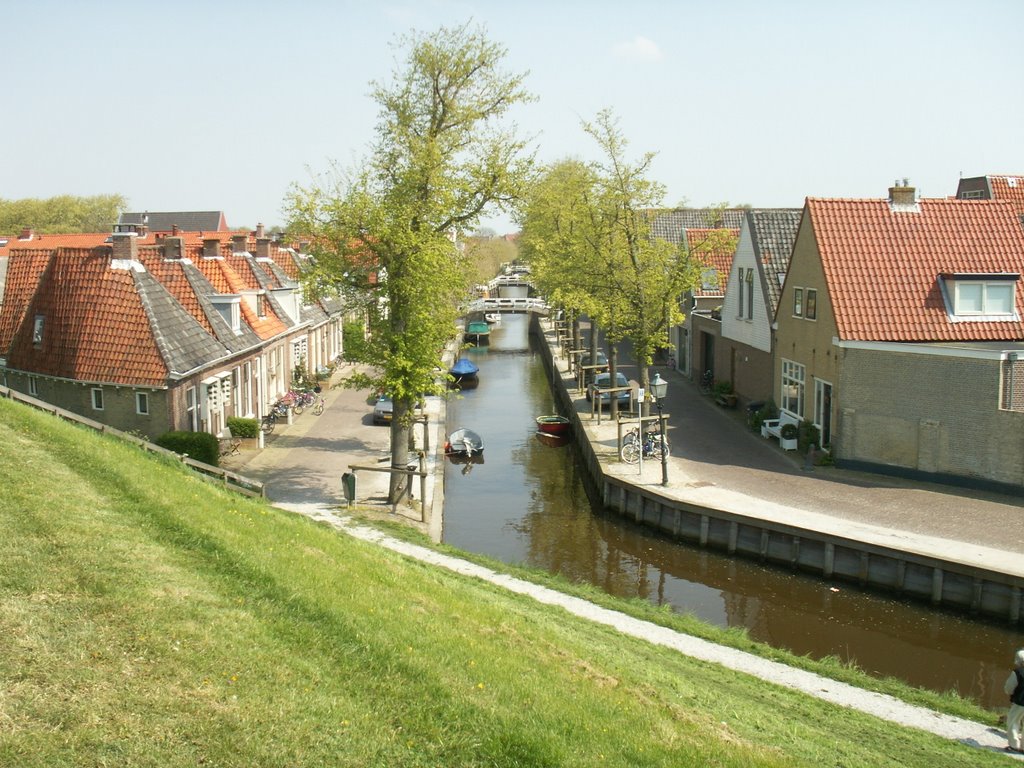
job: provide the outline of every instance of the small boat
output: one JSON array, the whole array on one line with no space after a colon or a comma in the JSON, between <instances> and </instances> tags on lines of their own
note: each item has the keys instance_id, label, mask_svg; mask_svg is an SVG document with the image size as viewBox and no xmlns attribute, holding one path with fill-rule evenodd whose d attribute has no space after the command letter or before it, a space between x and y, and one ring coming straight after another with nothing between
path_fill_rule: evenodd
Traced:
<instances>
[{"instance_id":1,"label":"small boat","mask_svg":"<svg viewBox=\"0 0 1024 768\"><path fill-rule=\"evenodd\" d=\"M539 430L544 433L558 435L564 435L569 431L571 424L570 420L566 417L557 415L536 416L536 423Z\"/></svg>"},{"instance_id":2,"label":"small boat","mask_svg":"<svg viewBox=\"0 0 1024 768\"><path fill-rule=\"evenodd\" d=\"M478 344L484 344L489 342L490 325L484 320L470 321L466 327L464 334L464 338L468 341L474 342Z\"/></svg>"},{"instance_id":3,"label":"small boat","mask_svg":"<svg viewBox=\"0 0 1024 768\"><path fill-rule=\"evenodd\" d=\"M466 358L460 358L449 370L449 374L453 377L454 381L451 385L457 388L474 388L478 383L478 376L479 368L472 361Z\"/></svg>"},{"instance_id":4,"label":"small boat","mask_svg":"<svg viewBox=\"0 0 1024 768\"><path fill-rule=\"evenodd\" d=\"M500 324L502 318L500 312L493 313L489 313L485 315L485 320L490 324Z\"/></svg>"},{"instance_id":5,"label":"small boat","mask_svg":"<svg viewBox=\"0 0 1024 768\"><path fill-rule=\"evenodd\" d=\"M484 450L482 438L476 433L471 430L464 428L460 428L449 435L444 447L446 454L455 455L463 455L471 457L477 454L481 454Z\"/></svg>"}]
</instances>

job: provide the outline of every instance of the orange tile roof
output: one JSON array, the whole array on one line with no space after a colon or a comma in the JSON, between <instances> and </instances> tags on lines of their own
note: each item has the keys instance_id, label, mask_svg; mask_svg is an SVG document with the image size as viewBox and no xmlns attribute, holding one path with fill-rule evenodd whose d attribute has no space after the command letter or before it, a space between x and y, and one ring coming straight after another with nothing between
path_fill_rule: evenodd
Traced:
<instances>
[{"instance_id":1,"label":"orange tile roof","mask_svg":"<svg viewBox=\"0 0 1024 768\"><path fill-rule=\"evenodd\" d=\"M1024 214L1024 175L1016 176L1007 175L997 176L990 175L988 179L992 190L993 199L1011 202L1018 214Z\"/></svg>"},{"instance_id":2,"label":"orange tile roof","mask_svg":"<svg viewBox=\"0 0 1024 768\"><path fill-rule=\"evenodd\" d=\"M0 305L0 356L6 355L15 334L22 323L45 270L49 266L52 255L51 251L20 251L9 259L4 293Z\"/></svg>"},{"instance_id":3,"label":"orange tile roof","mask_svg":"<svg viewBox=\"0 0 1024 768\"><path fill-rule=\"evenodd\" d=\"M917 342L1024 340L1024 323L1020 320L1009 322L949 322L938 275L954 273L1024 273L1024 231L1011 203L983 200L930 199L918 201L920 212L892 211L887 200L808 199L806 204L816 239L840 339L849 340ZM1024 319L1024 286L1018 283L1015 291L1018 317Z\"/></svg>"},{"instance_id":4,"label":"orange tile roof","mask_svg":"<svg viewBox=\"0 0 1024 768\"><path fill-rule=\"evenodd\" d=\"M726 286L738 242L739 230L722 228L712 229L687 228L685 232L685 242L690 252L702 261L708 270L713 270L717 278L718 284L713 286L708 282L695 290L694 295L700 297L709 297L724 296Z\"/></svg>"},{"instance_id":5,"label":"orange tile roof","mask_svg":"<svg viewBox=\"0 0 1024 768\"><path fill-rule=\"evenodd\" d=\"M25 321L16 330L10 345L7 363L10 368L30 370L42 374L84 381L136 384L159 386L165 383L168 370L160 353L130 270L111 268L109 249L59 249L50 255L46 278L40 282L24 312ZM38 349L33 342L33 325L28 316L42 315L45 319L42 345ZM21 258L34 259L36 255L15 251L10 258L15 265Z\"/></svg>"}]
</instances>

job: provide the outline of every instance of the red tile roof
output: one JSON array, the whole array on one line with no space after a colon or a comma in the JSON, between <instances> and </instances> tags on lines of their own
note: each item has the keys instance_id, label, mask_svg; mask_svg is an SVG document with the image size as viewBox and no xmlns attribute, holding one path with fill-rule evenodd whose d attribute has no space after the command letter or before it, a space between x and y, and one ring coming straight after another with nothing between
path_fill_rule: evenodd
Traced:
<instances>
[{"instance_id":1,"label":"red tile roof","mask_svg":"<svg viewBox=\"0 0 1024 768\"><path fill-rule=\"evenodd\" d=\"M717 285L712 285L708 282L694 291L694 295L700 297L709 297L724 296L733 260L738 242L739 230L722 228L712 229L697 229L687 228L685 232L685 241L690 252L704 263L707 269L712 270L717 278Z\"/></svg>"},{"instance_id":2,"label":"red tile roof","mask_svg":"<svg viewBox=\"0 0 1024 768\"><path fill-rule=\"evenodd\" d=\"M807 198L807 204L841 340L924 342L1024 340L1024 287L1019 280L1015 290L1018 320L1001 322L950 322L938 277L944 273L1024 273L1024 231L1011 203L983 200L929 199L919 201L919 211L892 211L887 200L851 200Z\"/></svg>"},{"instance_id":3,"label":"red tile roof","mask_svg":"<svg viewBox=\"0 0 1024 768\"><path fill-rule=\"evenodd\" d=\"M1016 176L1005 175L1001 176L990 176L988 177L992 191L993 199L1011 202L1018 214L1024 214L1024 175Z\"/></svg>"},{"instance_id":4,"label":"red tile roof","mask_svg":"<svg viewBox=\"0 0 1024 768\"><path fill-rule=\"evenodd\" d=\"M130 270L111 268L109 249L61 249L46 254L48 275L38 285L22 314L25 319L15 331L6 361L10 368L30 370L37 373L83 381L137 384L158 386L165 383L168 371L157 345ZM42 344L37 346L33 340L34 323L29 319L38 314L45 319ZM41 258L38 253L16 251L11 254L11 266L20 271L19 262ZM5 300L3 327L8 328L8 308ZM32 272L31 265L24 272Z\"/></svg>"}]
</instances>

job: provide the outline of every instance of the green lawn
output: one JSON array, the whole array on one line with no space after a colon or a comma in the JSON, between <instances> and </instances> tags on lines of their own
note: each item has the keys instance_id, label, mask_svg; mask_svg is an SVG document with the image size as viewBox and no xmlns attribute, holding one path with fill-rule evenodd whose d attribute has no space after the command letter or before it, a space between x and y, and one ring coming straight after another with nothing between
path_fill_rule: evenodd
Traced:
<instances>
[{"instance_id":1,"label":"green lawn","mask_svg":"<svg viewBox=\"0 0 1024 768\"><path fill-rule=\"evenodd\" d=\"M421 564L207 484L172 463L0 399L0 735L0 765L7 766L920 766L1005 765L1004 756L973 750L830 705L620 635L491 586Z\"/></svg>"}]
</instances>

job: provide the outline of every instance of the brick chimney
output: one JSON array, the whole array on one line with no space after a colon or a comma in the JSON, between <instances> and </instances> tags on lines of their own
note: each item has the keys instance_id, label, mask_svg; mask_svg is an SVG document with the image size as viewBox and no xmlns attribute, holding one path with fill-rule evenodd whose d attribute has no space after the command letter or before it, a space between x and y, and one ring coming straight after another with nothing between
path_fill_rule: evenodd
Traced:
<instances>
[{"instance_id":1,"label":"brick chimney","mask_svg":"<svg viewBox=\"0 0 1024 768\"><path fill-rule=\"evenodd\" d=\"M138 252L137 239L138 235L134 232L120 232L115 232L111 235L112 247L112 259L119 260L136 261Z\"/></svg>"},{"instance_id":2,"label":"brick chimney","mask_svg":"<svg viewBox=\"0 0 1024 768\"><path fill-rule=\"evenodd\" d=\"M259 258L270 259L270 250L271 238L262 236L258 236L256 240L256 251L255 256Z\"/></svg>"},{"instance_id":3,"label":"brick chimney","mask_svg":"<svg viewBox=\"0 0 1024 768\"><path fill-rule=\"evenodd\" d=\"M32 240L34 236L33 228L29 227L24 227L21 232L18 239L23 241Z\"/></svg>"},{"instance_id":4,"label":"brick chimney","mask_svg":"<svg viewBox=\"0 0 1024 768\"><path fill-rule=\"evenodd\" d=\"M203 238L203 257L212 259L220 256L220 241L216 238Z\"/></svg>"},{"instance_id":5,"label":"brick chimney","mask_svg":"<svg viewBox=\"0 0 1024 768\"><path fill-rule=\"evenodd\" d=\"M265 237L264 225L262 223L258 223L256 228L255 235L257 239Z\"/></svg>"},{"instance_id":6,"label":"brick chimney","mask_svg":"<svg viewBox=\"0 0 1024 768\"><path fill-rule=\"evenodd\" d=\"M247 251L247 244L248 236L245 234L237 234L232 236L232 253L241 253Z\"/></svg>"},{"instance_id":7,"label":"brick chimney","mask_svg":"<svg viewBox=\"0 0 1024 768\"><path fill-rule=\"evenodd\" d=\"M904 210L917 210L916 189L909 185L908 179L904 178L901 183L898 179L894 182L894 186L889 188L889 199L890 207L895 210L899 209Z\"/></svg>"},{"instance_id":8,"label":"brick chimney","mask_svg":"<svg viewBox=\"0 0 1024 768\"><path fill-rule=\"evenodd\" d=\"M172 235L164 238L163 243L163 256L165 260L171 260L180 261L184 255L184 239L176 235Z\"/></svg>"}]
</instances>

